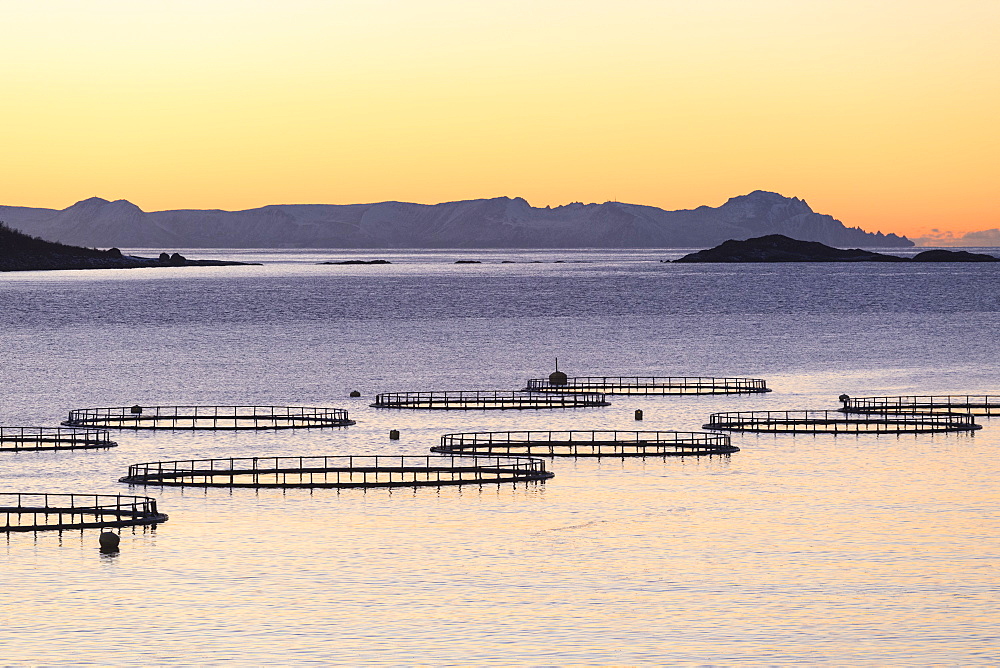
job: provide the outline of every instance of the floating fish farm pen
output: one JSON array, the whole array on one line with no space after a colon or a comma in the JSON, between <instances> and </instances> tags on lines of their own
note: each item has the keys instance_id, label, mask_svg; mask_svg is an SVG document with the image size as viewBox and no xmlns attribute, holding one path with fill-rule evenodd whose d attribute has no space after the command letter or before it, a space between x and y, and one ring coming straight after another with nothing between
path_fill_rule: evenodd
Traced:
<instances>
[{"instance_id":1,"label":"floating fish farm pen","mask_svg":"<svg viewBox=\"0 0 1000 668\"><path fill-rule=\"evenodd\" d=\"M518 391L432 391L422 392L384 393L376 395L375 402L369 406L377 408L432 409L449 410L477 410L578 408L610 405L602 393L549 394Z\"/></svg>"},{"instance_id":2,"label":"floating fish farm pen","mask_svg":"<svg viewBox=\"0 0 1000 668\"><path fill-rule=\"evenodd\" d=\"M572 393L598 392L606 394L649 395L708 395L770 392L765 380L750 378L674 377L566 377L564 383L562 377L552 378L547 379L531 379L527 381L526 391L537 392Z\"/></svg>"},{"instance_id":3,"label":"floating fish farm pen","mask_svg":"<svg viewBox=\"0 0 1000 668\"><path fill-rule=\"evenodd\" d=\"M842 395L841 400L843 404L842 412L863 414L878 413L886 414L915 413L963 413L984 416L1000 415L1000 395L983 395L977 396L965 395L917 396L853 397Z\"/></svg>"},{"instance_id":4,"label":"floating fish farm pen","mask_svg":"<svg viewBox=\"0 0 1000 668\"><path fill-rule=\"evenodd\" d=\"M738 447L732 446L728 435L700 432L656 431L506 431L445 434L441 438L441 444L430 449L434 452L461 455L532 455L552 457L634 457L697 456L727 454L739 451Z\"/></svg>"},{"instance_id":5,"label":"floating fish farm pen","mask_svg":"<svg viewBox=\"0 0 1000 668\"><path fill-rule=\"evenodd\" d=\"M885 434L974 431L981 428L969 414L945 414L915 413L892 415L871 415L859 417L851 417L840 411L817 411L799 410L795 411L765 411L713 413L703 427L707 429L754 432L795 433L818 433Z\"/></svg>"},{"instance_id":6,"label":"floating fish farm pen","mask_svg":"<svg viewBox=\"0 0 1000 668\"><path fill-rule=\"evenodd\" d=\"M110 439L110 434L107 430L31 427L0 427L0 452L9 451L24 451L107 448L119 445Z\"/></svg>"},{"instance_id":7,"label":"floating fish farm pen","mask_svg":"<svg viewBox=\"0 0 1000 668\"><path fill-rule=\"evenodd\" d=\"M17 532L119 527L139 525L151 525L166 521L168 516L157 511L156 500L148 497L113 495L29 493L0 493L0 532Z\"/></svg>"},{"instance_id":8,"label":"floating fish farm pen","mask_svg":"<svg viewBox=\"0 0 1000 668\"><path fill-rule=\"evenodd\" d=\"M359 456L264 457L194 460L142 463L130 466L128 475L120 478L120 482L138 485L159 485L213 487L339 488L431 486L500 483L545 480L555 475L546 469L544 460L524 457L408 456L367 455Z\"/></svg>"},{"instance_id":9,"label":"floating fish farm pen","mask_svg":"<svg viewBox=\"0 0 1000 668\"><path fill-rule=\"evenodd\" d=\"M95 408L72 410L63 425L74 427L96 427L123 429L208 430L249 430L341 427L356 424L349 418L346 410L333 408L269 406L133 406L129 407Z\"/></svg>"}]
</instances>

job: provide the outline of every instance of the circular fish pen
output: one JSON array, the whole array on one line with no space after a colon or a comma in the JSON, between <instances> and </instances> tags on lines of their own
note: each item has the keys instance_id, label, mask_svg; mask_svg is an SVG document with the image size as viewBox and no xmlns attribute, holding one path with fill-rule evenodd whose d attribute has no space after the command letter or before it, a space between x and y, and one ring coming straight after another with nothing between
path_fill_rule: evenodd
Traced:
<instances>
[{"instance_id":1,"label":"circular fish pen","mask_svg":"<svg viewBox=\"0 0 1000 668\"><path fill-rule=\"evenodd\" d=\"M95 408L72 410L63 425L74 427L97 427L123 429L203 430L261 430L341 427L356 424L349 418L346 410L333 408L274 406L133 406L129 407Z\"/></svg>"},{"instance_id":2,"label":"circular fish pen","mask_svg":"<svg viewBox=\"0 0 1000 668\"><path fill-rule=\"evenodd\" d=\"M156 524L167 520L168 516L158 511L155 499L137 496L47 493L0 493L0 532L19 532L53 530L67 530Z\"/></svg>"},{"instance_id":3,"label":"circular fish pen","mask_svg":"<svg viewBox=\"0 0 1000 668\"><path fill-rule=\"evenodd\" d=\"M1000 395L978 395L900 396L866 397L850 397L845 395L841 398L843 405L842 412L864 414L878 413L886 414L925 413L963 413L972 415L987 416L1000 415Z\"/></svg>"},{"instance_id":4,"label":"circular fish pen","mask_svg":"<svg viewBox=\"0 0 1000 668\"><path fill-rule=\"evenodd\" d=\"M0 427L0 452L14 451L62 450L108 448L119 445L110 439L110 434L107 430L33 427Z\"/></svg>"},{"instance_id":5,"label":"circular fish pen","mask_svg":"<svg viewBox=\"0 0 1000 668\"><path fill-rule=\"evenodd\" d=\"M973 431L981 428L970 415L917 413L853 417L838 411L762 411L713 413L703 427L707 429L752 432L793 433L814 433L889 434Z\"/></svg>"},{"instance_id":6,"label":"circular fish pen","mask_svg":"<svg viewBox=\"0 0 1000 668\"><path fill-rule=\"evenodd\" d=\"M764 379L747 378L682 377L567 377L564 383L552 382L552 378L546 379L531 379L527 381L526 391L537 392L572 393L597 392L607 394L640 395L709 395L771 392Z\"/></svg>"},{"instance_id":7,"label":"circular fish pen","mask_svg":"<svg viewBox=\"0 0 1000 668\"><path fill-rule=\"evenodd\" d=\"M481 432L446 434L441 437L441 444L430 449L434 452L461 455L533 455L551 457L641 457L696 456L729 454L740 450L731 444L729 435L699 432L657 431L527 431Z\"/></svg>"},{"instance_id":8,"label":"circular fish pen","mask_svg":"<svg viewBox=\"0 0 1000 668\"><path fill-rule=\"evenodd\" d=\"M395 487L501 483L544 480L553 477L553 473L547 470L544 460L525 457L478 457L365 455L357 456L264 457L195 460L141 463L130 466L128 475L120 478L120 482L139 485L196 486L200 487L319 488Z\"/></svg>"},{"instance_id":9,"label":"circular fish pen","mask_svg":"<svg viewBox=\"0 0 1000 668\"><path fill-rule=\"evenodd\" d=\"M432 391L430 392L406 392L377 394L374 402L370 406L376 408L433 409L446 410L500 410L574 408L605 406L610 405L602 393L549 394L517 391Z\"/></svg>"}]
</instances>

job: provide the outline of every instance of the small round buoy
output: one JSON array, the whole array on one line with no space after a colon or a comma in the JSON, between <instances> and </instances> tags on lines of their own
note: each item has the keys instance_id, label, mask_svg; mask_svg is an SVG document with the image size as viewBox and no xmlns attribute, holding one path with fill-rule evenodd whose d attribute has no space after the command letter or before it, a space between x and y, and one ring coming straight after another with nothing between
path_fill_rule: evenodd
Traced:
<instances>
[{"instance_id":1,"label":"small round buoy","mask_svg":"<svg viewBox=\"0 0 1000 668\"><path fill-rule=\"evenodd\" d=\"M400 436L400 434L399 430L393 429L394 430L390 430L389 435L390 440L399 440Z\"/></svg>"},{"instance_id":2,"label":"small round buoy","mask_svg":"<svg viewBox=\"0 0 1000 668\"><path fill-rule=\"evenodd\" d=\"M636 409L634 414L635 420L639 421L643 420L643 411L640 409Z\"/></svg>"},{"instance_id":3,"label":"small round buoy","mask_svg":"<svg viewBox=\"0 0 1000 668\"><path fill-rule=\"evenodd\" d=\"M120 541L119 535L109 531L100 533L99 542L101 548L109 550L118 548Z\"/></svg>"},{"instance_id":4,"label":"small round buoy","mask_svg":"<svg viewBox=\"0 0 1000 668\"><path fill-rule=\"evenodd\" d=\"M548 376L549 384L553 386L564 386L568 384L568 379L567 375L559 370L558 365L558 357L555 360L555 371Z\"/></svg>"},{"instance_id":5,"label":"small round buoy","mask_svg":"<svg viewBox=\"0 0 1000 668\"><path fill-rule=\"evenodd\" d=\"M356 398L361 397L361 393L359 391L355 390L350 392L349 396L353 398Z\"/></svg>"}]
</instances>

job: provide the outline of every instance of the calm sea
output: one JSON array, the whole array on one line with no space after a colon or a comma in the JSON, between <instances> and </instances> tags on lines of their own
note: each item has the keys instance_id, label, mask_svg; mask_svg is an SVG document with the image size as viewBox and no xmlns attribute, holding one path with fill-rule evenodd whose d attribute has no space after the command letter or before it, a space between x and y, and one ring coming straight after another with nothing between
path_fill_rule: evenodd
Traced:
<instances>
[{"instance_id":1,"label":"calm sea","mask_svg":"<svg viewBox=\"0 0 1000 668\"><path fill-rule=\"evenodd\" d=\"M9 273L0 276L0 426L55 426L73 408L143 404L269 404L346 407L358 424L346 429L249 433L120 433L110 451L0 454L0 490L154 495L171 519L155 528L123 529L120 554L101 555L95 531L0 535L0 664L735 664L996 664L1000 659L999 416L974 435L841 436L734 435L741 451L729 457L552 461L556 476L547 483L364 491L131 488L117 482L130 463L207 457L334 454L425 454L444 432L514 429L698 429L713 410L837 408L837 395L961 393L1000 394L1000 266L986 264L676 265L659 262L682 252L514 251L181 251L189 257L228 257L265 262L258 267ZM378 410L367 407L377 391L517 389L552 370L555 357L569 375L716 375L766 378L772 394L722 397L612 397L610 407L558 411L436 412ZM390 265L318 265L351 258L392 260Z\"/></svg>"}]
</instances>

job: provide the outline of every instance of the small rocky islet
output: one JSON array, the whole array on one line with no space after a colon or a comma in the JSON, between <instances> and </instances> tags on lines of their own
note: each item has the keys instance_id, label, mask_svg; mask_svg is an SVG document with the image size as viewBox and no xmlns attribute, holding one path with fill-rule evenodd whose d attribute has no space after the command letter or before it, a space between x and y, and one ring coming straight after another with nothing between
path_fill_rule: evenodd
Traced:
<instances>
[{"instance_id":1,"label":"small rocky islet","mask_svg":"<svg viewBox=\"0 0 1000 668\"><path fill-rule=\"evenodd\" d=\"M967 251L931 250L919 253L912 258L886 254L860 249L839 249L817 242L796 240L780 234L775 234L742 240L729 240L713 248L691 253L673 261L680 263L767 263L790 262L1000 262L1000 258L985 254L972 253Z\"/></svg>"},{"instance_id":2,"label":"small rocky islet","mask_svg":"<svg viewBox=\"0 0 1000 668\"><path fill-rule=\"evenodd\" d=\"M355 259L350 260L336 261L326 261L317 263L321 265L382 265L391 264L391 262L384 259L365 260Z\"/></svg>"},{"instance_id":3,"label":"small rocky islet","mask_svg":"<svg viewBox=\"0 0 1000 668\"><path fill-rule=\"evenodd\" d=\"M105 250L67 245L30 236L11 228L0 221L0 271L29 271L44 270L132 268L202 266L229 266L258 264L217 260L190 260L177 253L162 253L156 258L123 255L117 247Z\"/></svg>"}]
</instances>

